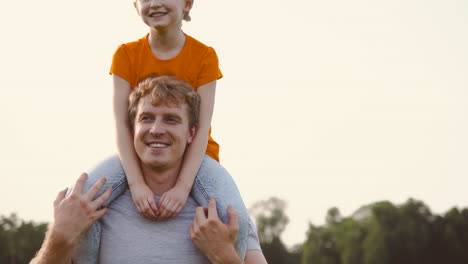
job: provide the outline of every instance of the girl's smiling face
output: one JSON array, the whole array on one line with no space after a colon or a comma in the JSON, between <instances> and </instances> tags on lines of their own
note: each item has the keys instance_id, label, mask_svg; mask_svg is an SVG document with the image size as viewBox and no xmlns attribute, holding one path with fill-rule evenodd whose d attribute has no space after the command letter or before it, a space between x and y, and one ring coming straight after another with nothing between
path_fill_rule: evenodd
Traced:
<instances>
[{"instance_id":1,"label":"girl's smiling face","mask_svg":"<svg viewBox=\"0 0 468 264\"><path fill-rule=\"evenodd\" d=\"M146 24L151 28L158 30L167 30L172 28L176 29L180 29L182 25L182 21L185 14L189 12L193 4L193 0L138 0L134 2L135 8L145 24Z\"/></svg>"}]
</instances>

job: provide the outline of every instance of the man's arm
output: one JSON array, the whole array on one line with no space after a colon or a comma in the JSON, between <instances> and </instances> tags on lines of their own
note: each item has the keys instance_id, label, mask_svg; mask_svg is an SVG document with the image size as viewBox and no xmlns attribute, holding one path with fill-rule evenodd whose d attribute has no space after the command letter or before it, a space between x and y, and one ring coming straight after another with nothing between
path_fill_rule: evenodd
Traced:
<instances>
[{"instance_id":1,"label":"man's arm","mask_svg":"<svg viewBox=\"0 0 468 264\"><path fill-rule=\"evenodd\" d=\"M243 262L237 253L234 246L236 240L238 229L238 222L237 215L230 205L228 209L229 224L224 224L219 218L216 209L216 203L214 199L211 198L207 211L202 207L198 207L196 210L196 216L190 230L190 235L193 242L199 249L212 263L219 264L242 264ZM252 264L265 264L267 263L261 251L251 250L246 253L245 263Z\"/></svg>"},{"instance_id":2,"label":"man's arm","mask_svg":"<svg viewBox=\"0 0 468 264\"><path fill-rule=\"evenodd\" d=\"M68 197L65 197L67 189L60 192L54 202L54 221L47 234L44 243L34 259L29 264L46 264L51 263L55 264L66 263L71 263L71 259L74 249L81 234L85 232L93 223L99 219L106 213L107 209L96 210L109 198L112 191L111 187L99 197L93 201L93 198L103 186L106 178L102 178L92 186L88 192L83 194L83 186L87 178L87 174L83 173L78 179L72 192Z\"/></svg>"},{"instance_id":3,"label":"man's arm","mask_svg":"<svg viewBox=\"0 0 468 264\"><path fill-rule=\"evenodd\" d=\"M258 250L249 250L246 252L245 263L248 264L267 264L267 262L262 252Z\"/></svg>"}]
</instances>

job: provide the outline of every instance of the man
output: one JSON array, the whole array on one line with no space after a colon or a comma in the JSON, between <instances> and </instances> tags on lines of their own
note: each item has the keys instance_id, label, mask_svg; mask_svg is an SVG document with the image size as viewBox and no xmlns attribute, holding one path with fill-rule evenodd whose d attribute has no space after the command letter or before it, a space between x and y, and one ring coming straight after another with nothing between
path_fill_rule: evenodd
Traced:
<instances>
[{"instance_id":1,"label":"man","mask_svg":"<svg viewBox=\"0 0 468 264\"><path fill-rule=\"evenodd\" d=\"M93 198L105 183L104 177L95 183L85 194L82 189L88 175L84 174L77 180L75 187L69 196L65 198L66 190L59 193L54 203L54 221L40 251L32 263L70 263L83 233L99 218L103 222L99 262L104 263L243 263L234 248L238 227L237 216L232 208L228 208L229 224L222 223L217 214L216 201L211 200L207 209L198 206L193 199L189 199L180 213L174 218L159 222L151 222L143 218L134 207L129 190L111 203L108 208L98 210L113 192L109 189L95 199ZM138 89L143 88L134 96L139 96L136 107L130 110L130 118L133 124L135 150L141 161L143 174L150 189L157 195L161 195L175 185L182 163L185 150L194 138L196 131L196 123L193 114L199 106L199 97L187 84L174 78L162 76L147 78ZM245 259L245 263L266 263L257 241L250 240ZM171 100L161 100L163 94L170 94Z\"/></svg>"}]
</instances>

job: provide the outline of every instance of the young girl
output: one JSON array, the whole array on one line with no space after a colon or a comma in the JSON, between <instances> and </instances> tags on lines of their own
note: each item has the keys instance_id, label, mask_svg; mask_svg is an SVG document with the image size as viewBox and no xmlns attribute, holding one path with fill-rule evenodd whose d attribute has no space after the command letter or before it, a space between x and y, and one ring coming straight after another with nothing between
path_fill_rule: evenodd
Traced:
<instances>
[{"instance_id":1,"label":"young girl","mask_svg":"<svg viewBox=\"0 0 468 264\"><path fill-rule=\"evenodd\" d=\"M110 202L125 191L127 181L134 203L140 214L149 219L160 220L176 216L183 207L190 193L201 206L207 206L211 197L216 199L219 213L222 220L227 222L227 206L232 205L239 217L239 231L236 247L241 256L245 256L249 217L236 186L231 177L219 163L219 145L210 137L210 126L214 104L216 80L223 77L218 67L218 60L214 50L182 32L182 20L190 21L189 13L193 4L193 0L136 0L134 5L139 15L150 30L149 34L139 40L121 45L114 54L111 70L114 89L114 111L116 122L118 151L120 159L115 157L105 161L89 174L89 179L85 187L90 186L100 177L107 177L107 184L102 190L106 190L110 186L114 189ZM128 123L128 98L131 91L141 80L151 75L167 75L176 76L190 84L200 94L201 104L198 130L195 138L186 151L182 168L175 186L164 194L156 206L154 195L144 181L137 156L134 150L132 137ZM88 233L87 242L97 244L97 249L92 246L88 261L95 258L99 251L99 242L100 226L97 222Z\"/></svg>"}]
</instances>

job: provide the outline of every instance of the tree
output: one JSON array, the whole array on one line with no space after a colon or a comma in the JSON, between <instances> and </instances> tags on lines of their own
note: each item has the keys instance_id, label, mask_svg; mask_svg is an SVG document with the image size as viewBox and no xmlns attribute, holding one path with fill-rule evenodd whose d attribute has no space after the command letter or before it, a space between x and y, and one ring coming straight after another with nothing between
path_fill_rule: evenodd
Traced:
<instances>
[{"instance_id":1,"label":"tree","mask_svg":"<svg viewBox=\"0 0 468 264\"><path fill-rule=\"evenodd\" d=\"M0 221L0 263L13 264L28 263L34 256L37 251L40 247L44 239L48 224L44 223L37 224L31 221L27 222L18 218L16 214L11 214L9 217L1 216Z\"/></svg>"},{"instance_id":2,"label":"tree","mask_svg":"<svg viewBox=\"0 0 468 264\"><path fill-rule=\"evenodd\" d=\"M249 210L251 214L255 217L260 241L264 243L271 243L275 238L279 238L283 232L289 222L289 219L286 215L284 211L286 207L286 202L280 199L275 197L271 197L266 201L260 201L255 203Z\"/></svg>"},{"instance_id":3,"label":"tree","mask_svg":"<svg viewBox=\"0 0 468 264\"><path fill-rule=\"evenodd\" d=\"M254 204L249 211L255 217L259 238L263 253L265 256L269 264L297 263L300 258L300 247L296 247L294 252L290 253L284 244L281 240L281 235L289 222L289 219L285 213L286 206L286 202L276 197L273 197L265 201L260 201Z\"/></svg>"},{"instance_id":4,"label":"tree","mask_svg":"<svg viewBox=\"0 0 468 264\"><path fill-rule=\"evenodd\" d=\"M468 209L464 208L461 212L458 208L452 208L442 217L437 217L432 227L433 234L433 239L431 240L430 251L433 255L433 259L440 261L436 263L446 263L457 264L468 263Z\"/></svg>"},{"instance_id":5,"label":"tree","mask_svg":"<svg viewBox=\"0 0 468 264\"><path fill-rule=\"evenodd\" d=\"M302 264L313 264L317 263L324 264L341 264L341 259L339 251L338 252L336 237L333 229L327 226L323 227L317 227L309 223L309 229L307 232L307 238L304 244L303 249L303 253L301 261Z\"/></svg>"},{"instance_id":6,"label":"tree","mask_svg":"<svg viewBox=\"0 0 468 264\"><path fill-rule=\"evenodd\" d=\"M423 263L428 264L442 264L446 263L455 264L468 263L468 209L460 210L455 208L446 213L444 217L433 215L424 203L413 199L410 199L403 204L398 206L386 201L373 203L362 207L349 217L342 217L337 208L331 208L328 212L326 218L326 224L322 226L309 225L306 241L303 246L302 264L316 263L325 264L378 264L382 263L415 264Z\"/></svg>"},{"instance_id":7,"label":"tree","mask_svg":"<svg viewBox=\"0 0 468 264\"><path fill-rule=\"evenodd\" d=\"M335 231L337 247L340 254L342 264L361 264L362 262L363 251L362 246L364 239L366 235L365 225L361 222L351 217L350 218L346 218L340 222Z\"/></svg>"}]
</instances>

